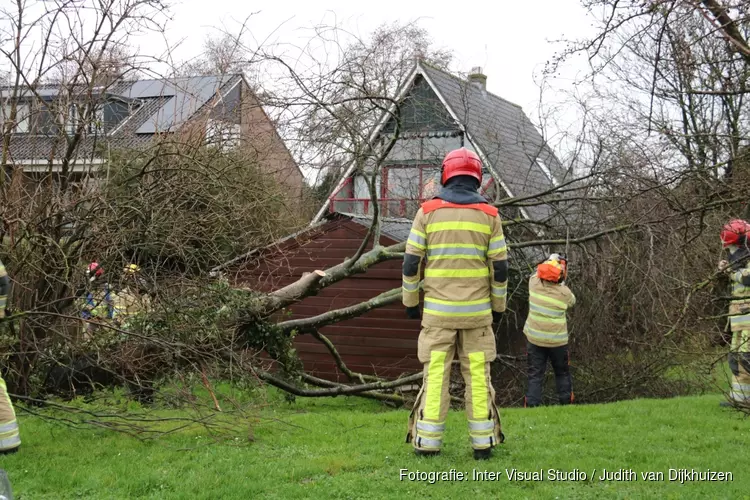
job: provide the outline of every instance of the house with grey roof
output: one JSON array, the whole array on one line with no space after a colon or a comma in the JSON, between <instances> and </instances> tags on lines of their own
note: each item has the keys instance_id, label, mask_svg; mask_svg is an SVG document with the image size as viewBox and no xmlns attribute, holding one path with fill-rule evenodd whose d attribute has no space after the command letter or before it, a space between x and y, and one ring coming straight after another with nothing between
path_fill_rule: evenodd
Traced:
<instances>
[{"instance_id":1,"label":"house with grey roof","mask_svg":"<svg viewBox=\"0 0 750 500\"><path fill-rule=\"evenodd\" d=\"M309 226L266 247L254 249L213 269L212 276L225 278L234 285L261 291L277 290L300 279L307 273L332 267L355 254L373 221L373 206L365 176L374 175L379 206L380 244L386 246L405 242L411 229L412 219L420 204L435 195L440 187L440 166L447 151L464 146L474 151L482 158L485 170L481 190L490 199L527 196L547 190L566 181L566 171L520 107L486 91L486 77L477 69L466 80L418 61L398 92L400 131L393 147L378 171L358 171L356 161L346 169L324 205ZM322 327L319 332L337 347L338 354L350 370L392 378L421 368L417 355L417 335L420 320L406 319L400 302L369 311L364 315ZM356 304L401 286L401 261L397 259L372 265L366 273L356 274L301 300L290 307L291 318L307 318ZM309 335L297 335L293 343L307 371L319 377L340 382L348 380L326 347ZM542 259L544 251L533 248L511 249L512 278L517 284L531 265ZM386 113L376 125L370 138L373 149L381 147L394 136L396 125L391 113ZM549 206L520 206L517 212L506 216L540 219L550 215ZM509 323L500 336L519 349L526 343L520 327ZM528 301L511 292L511 308L522 318Z\"/></svg>"},{"instance_id":2,"label":"house with grey roof","mask_svg":"<svg viewBox=\"0 0 750 500\"><path fill-rule=\"evenodd\" d=\"M106 86L96 87L48 84L14 90L10 88L0 89L1 117L4 127L10 118L11 100L16 104L16 118L11 125L10 144L6 154L5 167L20 167L32 179L60 172L64 156L71 160L68 170L74 181L98 176L111 150L146 150L157 145L161 141L179 136L179 140L197 140L224 149L241 148L254 153L261 168L287 187L291 197L301 195L304 177L273 123L242 74L116 81ZM72 156L67 151L72 137L81 132Z\"/></svg>"},{"instance_id":3,"label":"house with grey roof","mask_svg":"<svg viewBox=\"0 0 750 500\"><path fill-rule=\"evenodd\" d=\"M433 197L440 188L440 166L446 153L462 146L477 153L483 161L485 171L481 191L488 198L497 200L508 197L522 197L546 191L567 180L567 172L521 107L487 91L486 86L487 77L477 67L465 79L433 67L422 61L417 61L405 82L401 86L397 99L401 124L397 140L375 178L380 212L383 216L412 218L421 203ZM318 212L312 223L319 221L328 213L372 214L372 203L366 179L373 172L357 171L353 161L344 172L325 204ZM370 137L372 148L379 148L393 137L397 126L392 112L384 113ZM527 206L510 215L533 219L542 219L550 215L549 206Z\"/></svg>"}]
</instances>

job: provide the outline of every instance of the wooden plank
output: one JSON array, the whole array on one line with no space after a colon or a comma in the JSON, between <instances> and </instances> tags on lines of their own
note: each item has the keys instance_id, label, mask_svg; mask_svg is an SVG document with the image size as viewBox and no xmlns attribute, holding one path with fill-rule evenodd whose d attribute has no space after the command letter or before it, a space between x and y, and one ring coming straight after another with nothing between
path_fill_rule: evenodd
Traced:
<instances>
[{"instance_id":1,"label":"wooden plank","mask_svg":"<svg viewBox=\"0 0 750 500\"><path fill-rule=\"evenodd\" d=\"M367 301L366 297L357 298L350 304L344 303L345 297L318 297L316 301L307 302L295 304L291 309L294 316L299 317L307 317L336 308L339 306L346 307L360 303L360 301ZM404 306L400 303L395 302L370 311L365 314L372 315L380 315L384 310L388 313L386 317L391 318L406 319Z\"/></svg>"},{"instance_id":2,"label":"wooden plank","mask_svg":"<svg viewBox=\"0 0 750 500\"><path fill-rule=\"evenodd\" d=\"M345 335L332 335L328 337L337 349L340 346L353 346L365 349L373 347L407 349L411 352L416 352L417 346L417 338L408 339L400 338L387 338L367 336ZM295 343L299 345L308 344L321 344L315 339L302 334L295 339Z\"/></svg>"},{"instance_id":3,"label":"wooden plank","mask_svg":"<svg viewBox=\"0 0 750 500\"><path fill-rule=\"evenodd\" d=\"M357 329L351 329L343 328L331 330L326 327L321 329L321 333L333 341L340 336L356 337L366 339L370 338L375 339L379 342L384 341L398 340L416 342L419 334L419 330L410 330L412 331L381 329L375 328L373 334L367 335L363 334ZM304 335L300 335L301 339Z\"/></svg>"},{"instance_id":4,"label":"wooden plank","mask_svg":"<svg viewBox=\"0 0 750 500\"><path fill-rule=\"evenodd\" d=\"M392 376L399 376L405 374L417 373L423 369L423 365L417 361L413 360L403 360L398 362L384 363L375 365L371 364L356 364L358 363L347 364L348 368L353 371L365 374L384 376L388 373ZM314 373L317 370L324 370L330 373L340 373L336 365L323 360L309 359L305 359L304 364L306 371Z\"/></svg>"},{"instance_id":5,"label":"wooden plank","mask_svg":"<svg viewBox=\"0 0 750 500\"><path fill-rule=\"evenodd\" d=\"M388 331L395 331L406 337L410 335L417 337L421 329L419 320L391 320L393 321L381 320L373 321L369 323L365 320L358 318L353 320L349 320L324 327L323 331L327 334L332 334L336 333L340 334L355 333L360 336L371 336L378 337ZM388 325L386 327L381 325Z\"/></svg>"},{"instance_id":6,"label":"wooden plank","mask_svg":"<svg viewBox=\"0 0 750 500\"><path fill-rule=\"evenodd\" d=\"M398 277L389 276L385 278L374 279L348 278L341 281L325 289L324 292L329 293L330 290L350 290L365 289L375 291L375 295L391 289L400 287L402 283L400 274Z\"/></svg>"},{"instance_id":7,"label":"wooden plank","mask_svg":"<svg viewBox=\"0 0 750 500\"><path fill-rule=\"evenodd\" d=\"M376 375L381 377L394 379L404 375L409 375L421 371L422 365L416 365L414 366L382 366L374 369L369 366L359 366L352 368L352 371L369 375ZM306 368L309 373L324 379L342 383L350 383L349 379L343 373L339 372L335 365L318 362L319 363L306 365Z\"/></svg>"},{"instance_id":8,"label":"wooden plank","mask_svg":"<svg viewBox=\"0 0 750 500\"><path fill-rule=\"evenodd\" d=\"M368 324L373 320L394 320L413 321L405 317L404 307L399 304L398 305L388 306L370 311L359 317L366 318ZM303 319L315 316L324 312L346 306L339 303L332 303L329 307L320 302L320 305L304 307L300 305L295 305L291 319ZM350 323L350 321L354 321L355 319L346 320L348 325L355 327L358 325L367 326L360 323ZM420 323L409 323L408 330L413 330L414 326Z\"/></svg>"},{"instance_id":9,"label":"wooden plank","mask_svg":"<svg viewBox=\"0 0 750 500\"><path fill-rule=\"evenodd\" d=\"M399 357L388 357L376 358L366 355L349 354L341 355L347 365L351 364L353 365L357 364L367 366L377 366L384 363L392 366L405 360L412 359L416 359L416 351L412 357L403 356ZM317 357L314 359L333 359L328 352L319 352L310 350L310 351L299 352L300 357L304 355L306 359L313 359L310 357Z\"/></svg>"},{"instance_id":10,"label":"wooden plank","mask_svg":"<svg viewBox=\"0 0 750 500\"><path fill-rule=\"evenodd\" d=\"M416 355L415 349L405 348L358 346L337 345L337 350L343 359L354 359L359 358L368 359L374 362L386 359L401 359ZM295 341L295 345L299 353L311 353L330 354L325 346L320 343L305 343Z\"/></svg>"},{"instance_id":11,"label":"wooden plank","mask_svg":"<svg viewBox=\"0 0 750 500\"><path fill-rule=\"evenodd\" d=\"M271 279L285 278L295 282L303 273L313 271L318 269L323 270L334 266L322 265L311 265L306 266L300 266L290 270L274 270L269 272L241 274L232 277L232 282L246 286L256 282ZM380 281L380 280L397 282L399 286L401 281L401 273L400 269L383 269L372 267L367 273L348 278L338 282L331 286L343 286L342 282L358 282ZM338 265L338 261L333 265ZM349 285L350 288L354 286Z\"/></svg>"},{"instance_id":12,"label":"wooden plank","mask_svg":"<svg viewBox=\"0 0 750 500\"><path fill-rule=\"evenodd\" d=\"M319 313L321 308L336 308L352 306L376 297L382 293L393 288L381 291L359 290L337 290L327 294L308 297L298 303L294 304L291 308L295 314L302 315L313 315ZM398 301L397 303L387 304L383 308L397 309L403 312L404 306Z\"/></svg>"}]
</instances>

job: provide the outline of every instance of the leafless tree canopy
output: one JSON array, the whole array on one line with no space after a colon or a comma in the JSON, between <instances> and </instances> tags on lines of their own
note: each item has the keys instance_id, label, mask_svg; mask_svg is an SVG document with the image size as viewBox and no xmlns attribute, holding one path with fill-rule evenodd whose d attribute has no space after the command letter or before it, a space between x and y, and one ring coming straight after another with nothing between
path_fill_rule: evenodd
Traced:
<instances>
[{"instance_id":1,"label":"leafless tree canopy","mask_svg":"<svg viewBox=\"0 0 750 500\"><path fill-rule=\"evenodd\" d=\"M127 42L135 31L162 30L165 8L159 1L120 1L87 5L43 2L4 6L0 36L8 80L3 92L2 257L14 282L10 318L3 321L2 353L13 393L32 399L50 392L69 396L89 390L91 379L105 385L127 385L135 395L151 401L161 388L188 387L198 378L211 392L209 376L243 384L260 380L305 397L356 394L393 403L405 402L397 387L419 380L416 373L391 382L350 370L321 327L400 300L400 289L388 291L363 303L310 318L290 320L283 313L300 300L386 260L403 258L404 245L380 246L378 172L398 144L405 121L399 92L417 57L445 70L452 62L451 53L435 46L424 29L413 23L385 25L364 41L336 27L318 27L310 42L328 55L305 67L276 47L248 47L243 28L206 40L204 56L170 72L174 75L249 73L259 77L254 96L265 105L303 169L337 180L348 164L365 180L374 222L358 250L338 266L318 271L272 293L232 288L225 280L210 280L206 270L290 233L307 221L283 202L285 190L263 173L264 157L256 151L225 150L191 134L168 134L140 149L107 148L97 111L111 86L149 70L143 57L135 57ZM525 282L541 254L564 249L571 257L571 285L580 301L570 319L577 398L585 403L638 396L673 395L707 386L701 377L722 353L714 347L724 331L726 293L714 267L720 256L716 233L723 221L744 211L749 184L745 95L749 57L745 6L706 2L664 1L640 4L598 0L583 3L594 12L605 12L598 37L576 43L549 70L573 53L584 51L592 61L586 89L567 105L583 117L560 182L532 193L511 197L499 187L491 194L504 214L512 261L510 310L497 334L502 353L496 365L502 403L518 403L523 389L523 361L516 343L526 314ZM136 260L144 270L143 292L153 305L125 330L101 324L94 339L81 335L80 298L85 289L83 270L91 260L101 261L114 283L123 264ZM292 346L296 335L310 335L323 344L351 384L327 382L305 372ZM14 152L21 135L40 126L55 146L45 154L44 168L30 173ZM382 117L395 123L386 138L374 143L371 132ZM270 70L276 77L273 89L263 89L261 76ZM51 100L46 92L52 82L62 90ZM546 154L549 145L539 144L538 155ZM104 167L92 160L105 157Z\"/></svg>"}]
</instances>

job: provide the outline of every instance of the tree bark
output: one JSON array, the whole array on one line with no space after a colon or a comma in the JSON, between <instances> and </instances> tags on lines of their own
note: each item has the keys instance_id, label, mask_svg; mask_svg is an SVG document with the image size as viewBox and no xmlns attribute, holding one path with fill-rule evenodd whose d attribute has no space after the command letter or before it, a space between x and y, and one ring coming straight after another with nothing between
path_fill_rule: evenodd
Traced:
<instances>
[{"instance_id":1,"label":"tree bark","mask_svg":"<svg viewBox=\"0 0 750 500\"><path fill-rule=\"evenodd\" d=\"M315 294L321 289L332 285L352 275L363 273L370 267L376 264L393 258L393 252L404 252L406 243L404 242L388 247L379 247L364 253L353 265L346 261L325 271L318 271L302 278L296 282L268 295L262 307L263 314L269 315L306 297Z\"/></svg>"},{"instance_id":2,"label":"tree bark","mask_svg":"<svg viewBox=\"0 0 750 500\"><path fill-rule=\"evenodd\" d=\"M718 0L702 0L701 2L711 14L715 20L719 23L718 27L731 44L735 47L748 64L750 62L750 47L738 28L735 22L727 12L727 9Z\"/></svg>"},{"instance_id":3,"label":"tree bark","mask_svg":"<svg viewBox=\"0 0 750 500\"><path fill-rule=\"evenodd\" d=\"M291 320L276 324L285 334L295 330L308 333L318 328L354 317L359 316L369 311L395 302L401 299L402 295L402 288L394 288L364 302L359 303L352 306L330 311L313 317Z\"/></svg>"}]
</instances>

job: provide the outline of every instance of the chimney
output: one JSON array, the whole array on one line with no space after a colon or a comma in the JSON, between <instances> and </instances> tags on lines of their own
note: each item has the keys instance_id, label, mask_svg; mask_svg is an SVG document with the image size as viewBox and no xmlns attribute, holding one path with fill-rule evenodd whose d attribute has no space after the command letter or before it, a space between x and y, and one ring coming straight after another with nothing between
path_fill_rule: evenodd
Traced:
<instances>
[{"instance_id":1,"label":"chimney","mask_svg":"<svg viewBox=\"0 0 750 500\"><path fill-rule=\"evenodd\" d=\"M470 72L468 76L468 81L472 84L476 86L481 90L486 91L486 86L487 76L482 73L482 67L473 67Z\"/></svg>"}]
</instances>

